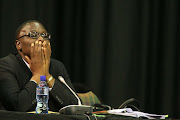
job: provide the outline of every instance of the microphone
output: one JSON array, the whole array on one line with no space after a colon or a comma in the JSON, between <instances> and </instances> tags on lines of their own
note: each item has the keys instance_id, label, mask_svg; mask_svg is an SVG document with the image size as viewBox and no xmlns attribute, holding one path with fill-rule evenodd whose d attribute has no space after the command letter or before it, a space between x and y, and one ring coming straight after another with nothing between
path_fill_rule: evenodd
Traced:
<instances>
[{"instance_id":1,"label":"microphone","mask_svg":"<svg viewBox=\"0 0 180 120\"><path fill-rule=\"evenodd\" d=\"M93 109L92 107L87 105L83 105L82 106L81 101L80 99L77 95L69 86L65 81L63 77L61 76L59 76L58 79L71 91L78 101L78 105L69 105L64 107L59 110L60 115L61 114L72 115L89 114L92 114L93 110Z\"/></svg>"},{"instance_id":2,"label":"microphone","mask_svg":"<svg viewBox=\"0 0 180 120\"><path fill-rule=\"evenodd\" d=\"M78 105L82 105L80 100L76 93L69 87L62 76L60 76L58 77L61 82L66 85L67 88L71 91L78 101Z\"/></svg>"}]
</instances>

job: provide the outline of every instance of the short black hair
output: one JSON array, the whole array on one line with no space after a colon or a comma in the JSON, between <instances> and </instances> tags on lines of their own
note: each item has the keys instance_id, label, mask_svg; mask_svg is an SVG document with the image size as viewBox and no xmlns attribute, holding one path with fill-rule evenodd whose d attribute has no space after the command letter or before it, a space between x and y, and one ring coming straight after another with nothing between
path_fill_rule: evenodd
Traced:
<instances>
[{"instance_id":1,"label":"short black hair","mask_svg":"<svg viewBox=\"0 0 180 120\"><path fill-rule=\"evenodd\" d=\"M40 24L44 27L41 22L40 22L36 20L29 20L23 23L16 29L15 38L16 40L21 30L26 24L35 22Z\"/></svg>"}]
</instances>

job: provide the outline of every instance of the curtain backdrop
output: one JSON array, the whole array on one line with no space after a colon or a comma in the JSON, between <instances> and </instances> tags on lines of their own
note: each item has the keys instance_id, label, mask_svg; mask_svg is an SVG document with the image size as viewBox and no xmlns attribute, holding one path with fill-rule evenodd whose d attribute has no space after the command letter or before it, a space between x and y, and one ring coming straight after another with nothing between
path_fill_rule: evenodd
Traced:
<instances>
[{"instance_id":1,"label":"curtain backdrop","mask_svg":"<svg viewBox=\"0 0 180 120\"><path fill-rule=\"evenodd\" d=\"M135 98L139 100L140 106L140 110L144 112L160 114L169 114L169 118L180 118L180 75L179 71L180 63L180 49L179 45L180 33L180 22L179 18L180 14L180 5L179 0L94 0L0 0L0 58L6 56L14 50L15 31L18 26L25 21L35 19L40 21L52 35L52 57L61 61L65 64L67 70L73 83L81 83L91 88L98 97L102 100L104 104L108 104L114 108L118 108L124 101L130 98Z\"/></svg>"}]
</instances>

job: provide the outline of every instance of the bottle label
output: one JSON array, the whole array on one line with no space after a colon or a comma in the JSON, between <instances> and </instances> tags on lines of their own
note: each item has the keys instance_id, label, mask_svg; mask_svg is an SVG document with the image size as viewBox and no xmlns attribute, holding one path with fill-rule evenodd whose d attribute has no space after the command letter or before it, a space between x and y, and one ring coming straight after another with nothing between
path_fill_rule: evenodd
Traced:
<instances>
[{"instance_id":1,"label":"bottle label","mask_svg":"<svg viewBox=\"0 0 180 120\"><path fill-rule=\"evenodd\" d=\"M43 88L37 88L36 93L38 95L48 95L49 89L47 88L41 87Z\"/></svg>"}]
</instances>

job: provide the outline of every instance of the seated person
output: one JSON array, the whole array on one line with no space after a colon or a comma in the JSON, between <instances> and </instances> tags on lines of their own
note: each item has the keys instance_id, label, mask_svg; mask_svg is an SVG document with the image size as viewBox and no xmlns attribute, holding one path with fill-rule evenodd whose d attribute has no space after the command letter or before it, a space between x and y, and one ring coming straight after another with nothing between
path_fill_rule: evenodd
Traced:
<instances>
[{"instance_id":1,"label":"seated person","mask_svg":"<svg viewBox=\"0 0 180 120\"><path fill-rule=\"evenodd\" d=\"M15 111L35 111L36 103L36 88L40 81L40 76L45 75L47 79L47 83L50 89L49 96L49 110L57 112L61 108L67 105L72 104L78 104L77 100L73 94L69 90L69 89L58 80L58 76L62 76L70 87L74 89L71 82L68 74L62 62L51 58L51 54L50 35L41 23L35 20L31 20L26 22L19 26L16 32L16 39L15 43L18 53L14 54L12 53L5 57L0 59L0 100L6 110Z\"/></svg>"}]
</instances>

